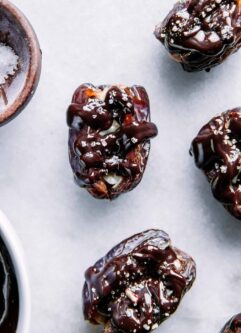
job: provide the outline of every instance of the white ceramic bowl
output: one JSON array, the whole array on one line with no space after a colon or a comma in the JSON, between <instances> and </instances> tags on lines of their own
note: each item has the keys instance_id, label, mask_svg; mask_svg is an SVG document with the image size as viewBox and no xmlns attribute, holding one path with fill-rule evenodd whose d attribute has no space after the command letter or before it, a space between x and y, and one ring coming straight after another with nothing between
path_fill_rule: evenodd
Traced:
<instances>
[{"instance_id":1,"label":"white ceramic bowl","mask_svg":"<svg viewBox=\"0 0 241 333\"><path fill-rule=\"evenodd\" d=\"M23 252L23 251L18 238L15 233L11 225L5 215L0 211L0 234L3 240L12 260L15 270L18 284L19 294L19 317L17 329L16 333L28 333L30 325L30 316L31 310L30 291Z\"/></svg>"}]
</instances>

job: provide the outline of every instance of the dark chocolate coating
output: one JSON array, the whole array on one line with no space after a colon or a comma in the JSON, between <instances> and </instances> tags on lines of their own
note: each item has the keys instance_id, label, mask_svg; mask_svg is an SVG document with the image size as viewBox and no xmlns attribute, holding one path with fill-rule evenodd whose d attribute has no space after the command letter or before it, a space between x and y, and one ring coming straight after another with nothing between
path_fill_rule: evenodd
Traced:
<instances>
[{"instance_id":1,"label":"dark chocolate coating","mask_svg":"<svg viewBox=\"0 0 241 333\"><path fill-rule=\"evenodd\" d=\"M17 282L15 272L12 261L6 248L1 238L0 239L0 333L14 333L16 332L19 314L19 295Z\"/></svg>"},{"instance_id":2,"label":"dark chocolate coating","mask_svg":"<svg viewBox=\"0 0 241 333\"><path fill-rule=\"evenodd\" d=\"M85 319L96 325L100 324L105 326L104 333L143 333L155 329L176 310L183 296L191 287L196 275L195 263L190 256L172 246L169 236L165 232L158 230L149 230L135 235L125 240L116 246L93 266L88 269L85 274L86 280L83 291L83 307Z\"/></svg>"},{"instance_id":3,"label":"dark chocolate coating","mask_svg":"<svg viewBox=\"0 0 241 333\"><path fill-rule=\"evenodd\" d=\"M191 72L203 70L207 70L221 63L231 54L238 50L241 44L241 13L239 0L184 0L177 3L162 23L156 27L155 34L158 40L160 40L169 52L172 58L182 64L184 70Z\"/></svg>"},{"instance_id":4,"label":"dark chocolate coating","mask_svg":"<svg viewBox=\"0 0 241 333\"><path fill-rule=\"evenodd\" d=\"M241 331L241 314L238 314L234 316L228 321L220 332L221 333L240 333Z\"/></svg>"},{"instance_id":5,"label":"dark chocolate coating","mask_svg":"<svg viewBox=\"0 0 241 333\"><path fill-rule=\"evenodd\" d=\"M122 193L131 190L141 181L149 155L150 145L150 138L157 136L157 129L155 125L150 122L150 113L148 96L144 88L139 86L134 86L130 88L122 86L102 86L96 87L90 84L83 84L76 91L67 112L67 123L70 128L69 133L69 151L70 163L74 173L75 179L78 185L85 188L95 197L102 199L113 199Z\"/></svg>"},{"instance_id":6,"label":"dark chocolate coating","mask_svg":"<svg viewBox=\"0 0 241 333\"><path fill-rule=\"evenodd\" d=\"M241 178L240 174L241 168L241 108L237 108L223 113L219 116L215 117L201 129L196 138L193 140L190 152L194 157L196 165L205 173L211 186L212 191L215 198L222 203L227 210L238 219L241 219L241 186L240 182Z\"/></svg>"}]
</instances>

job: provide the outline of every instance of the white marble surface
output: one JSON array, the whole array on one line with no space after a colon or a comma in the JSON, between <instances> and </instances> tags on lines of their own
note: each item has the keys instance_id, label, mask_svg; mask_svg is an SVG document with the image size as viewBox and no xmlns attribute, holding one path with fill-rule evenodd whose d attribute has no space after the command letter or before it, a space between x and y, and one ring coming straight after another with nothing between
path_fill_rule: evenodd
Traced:
<instances>
[{"instance_id":1,"label":"white marble surface","mask_svg":"<svg viewBox=\"0 0 241 333\"><path fill-rule=\"evenodd\" d=\"M81 310L81 294L84 270L119 241L132 234L152 227L161 228L168 232L176 245L190 253L196 259L198 270L197 280L191 291L187 294L177 312L156 331L168 333L194 331L198 333L217 333L228 318L241 310L241 223L232 218L212 197L209 187L204 177L195 167L188 153L190 141L202 125L212 116L231 107L240 105L241 52L234 55L224 64L208 73L188 74L170 60L164 50L152 34L154 27L168 11L173 1L165 0L43 0L39 1L15 0L16 5L24 11L36 29L43 52L43 69L39 88L31 103L19 117L8 125L0 129L0 151L1 161L0 188L1 208L8 216L20 237L26 254L32 290L32 318L31 333L92 333L98 331L84 322ZM159 128L159 136L153 142L149 163L143 180L137 189L113 202L97 201L73 184L67 151L67 127L65 123L65 112L73 91L81 82L140 84L145 86L150 96L152 109L152 118Z\"/></svg>"}]
</instances>

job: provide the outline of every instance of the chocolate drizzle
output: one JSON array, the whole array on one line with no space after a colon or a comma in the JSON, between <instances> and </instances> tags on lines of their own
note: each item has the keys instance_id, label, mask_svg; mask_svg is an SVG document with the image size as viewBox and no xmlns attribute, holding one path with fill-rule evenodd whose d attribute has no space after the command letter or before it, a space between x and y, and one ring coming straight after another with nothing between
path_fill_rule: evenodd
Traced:
<instances>
[{"instance_id":1,"label":"chocolate drizzle","mask_svg":"<svg viewBox=\"0 0 241 333\"><path fill-rule=\"evenodd\" d=\"M151 138L157 135L157 129L155 125L149 122L150 115L149 106L149 100L144 88L136 86L130 88L119 86L105 86L95 87L90 84L83 84L76 91L73 97L72 104L69 106L67 114L67 122L70 128L69 144L70 158L70 163L75 174L75 178L78 184L83 187L87 187L90 193L99 198L114 198L123 192L133 189L140 181L145 168L149 152Z\"/></svg>"},{"instance_id":2,"label":"chocolate drizzle","mask_svg":"<svg viewBox=\"0 0 241 333\"><path fill-rule=\"evenodd\" d=\"M186 254L172 246L169 236L165 232L158 230L148 230L144 232L137 234L122 242L115 247L95 264L86 271L85 277L86 281L83 291L84 313L85 318L94 324L101 324L105 326L104 333L143 333L155 329L176 310L183 296L190 288L195 278L195 264L192 258Z\"/></svg>"},{"instance_id":3,"label":"chocolate drizzle","mask_svg":"<svg viewBox=\"0 0 241 333\"><path fill-rule=\"evenodd\" d=\"M164 22L157 26L155 32L156 37L161 41L176 61L180 62L185 70L190 71L208 70L212 67L217 65L224 61L228 56L239 49L241 41L241 19L240 2L237 0L185 0L177 3L164 21Z\"/></svg>"},{"instance_id":4,"label":"chocolate drizzle","mask_svg":"<svg viewBox=\"0 0 241 333\"><path fill-rule=\"evenodd\" d=\"M241 108L237 108L232 110L228 111L213 119L201 129L199 133L192 143L191 154L194 156L197 167L203 170L211 185L212 191L216 199L220 201L229 212L239 219L241 219L241 134Z\"/></svg>"}]
</instances>

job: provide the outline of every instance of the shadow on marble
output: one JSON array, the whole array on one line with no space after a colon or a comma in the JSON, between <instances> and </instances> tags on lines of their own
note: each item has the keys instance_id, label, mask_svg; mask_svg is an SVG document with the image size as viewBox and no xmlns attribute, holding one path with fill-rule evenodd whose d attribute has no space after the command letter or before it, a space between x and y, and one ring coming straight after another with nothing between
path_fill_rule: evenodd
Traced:
<instances>
[{"instance_id":1,"label":"shadow on marble","mask_svg":"<svg viewBox=\"0 0 241 333\"><path fill-rule=\"evenodd\" d=\"M170 59L166 59L162 59L162 64L161 62L160 68L161 74L164 74L164 78L165 78L169 88L171 87L176 94L178 98L182 98L188 93L194 89L196 89L197 86L202 84L207 77L207 73L206 72L202 72L190 73L183 70L180 64L176 63Z\"/></svg>"},{"instance_id":2,"label":"shadow on marble","mask_svg":"<svg viewBox=\"0 0 241 333\"><path fill-rule=\"evenodd\" d=\"M84 330L85 331L81 333L101 333L103 330L99 324L98 326L96 325L97 326L90 324L86 323Z\"/></svg>"},{"instance_id":3,"label":"shadow on marble","mask_svg":"<svg viewBox=\"0 0 241 333\"><path fill-rule=\"evenodd\" d=\"M158 79L162 89L167 90L166 93L167 98L175 96L175 101L182 100L194 93L198 95L199 91L207 84L211 84L216 81L221 83L227 76L232 77L235 73L235 66L229 65L229 60L223 64L214 68L209 72L202 71L193 73L187 72L183 70L180 64L172 60L168 55L163 52L158 52L160 53L153 56L156 58L152 59L158 64L160 74Z\"/></svg>"},{"instance_id":4,"label":"shadow on marble","mask_svg":"<svg viewBox=\"0 0 241 333\"><path fill-rule=\"evenodd\" d=\"M226 210L213 196L211 192L210 186L207 181L204 175L203 176L201 172L198 176L194 175L196 182L196 187L198 188L198 192L200 196L201 204L206 207L209 213L210 221L209 220L210 226L210 230L214 233L214 237L219 239L224 243L228 243L225 245L233 245L231 246L239 245L241 240L241 221L235 218L231 215Z\"/></svg>"},{"instance_id":5,"label":"shadow on marble","mask_svg":"<svg viewBox=\"0 0 241 333\"><path fill-rule=\"evenodd\" d=\"M114 200L101 199L97 199L92 196L87 190L78 186L75 182L72 174L70 170L70 166L66 163L65 168L68 168L68 179L64 180L66 184L66 189L65 196L67 201L71 195L72 207L84 220L87 217L93 220L97 219L99 220L107 215L115 212L116 210L119 211L122 206L124 209L120 211L123 212L131 206L132 207L138 206L138 203L141 199L144 192L145 194L145 185L143 184L143 180L132 190L128 192L122 194Z\"/></svg>"}]
</instances>

